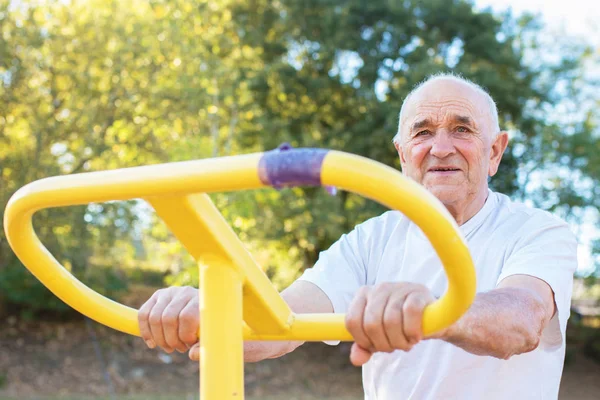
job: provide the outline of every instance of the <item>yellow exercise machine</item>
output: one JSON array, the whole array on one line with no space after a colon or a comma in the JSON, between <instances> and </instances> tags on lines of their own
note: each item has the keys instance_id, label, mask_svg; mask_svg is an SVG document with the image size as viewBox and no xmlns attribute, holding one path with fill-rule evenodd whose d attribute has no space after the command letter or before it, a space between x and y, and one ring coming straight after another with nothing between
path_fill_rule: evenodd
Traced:
<instances>
[{"instance_id":1,"label":"yellow exercise machine","mask_svg":"<svg viewBox=\"0 0 600 400\"><path fill-rule=\"evenodd\" d=\"M279 149L268 152L46 178L28 184L15 193L8 203L4 218L4 228L10 245L23 264L61 300L96 321L123 332L139 336L137 310L117 303L93 291L70 274L44 247L33 230L32 215L40 209L137 198L147 200L200 265L200 342L200 397L205 400L242 399L244 395L243 372L243 340L295 340L312 341L335 340L351 341L352 337L345 328L343 314L294 314L283 300L205 193L251 189L269 186L277 188L304 185L333 186L359 194L401 211L421 228L439 255L448 277L448 289L440 299L426 308L423 320L423 333L429 334L452 324L467 310L475 296L475 273L471 256L454 220L441 203L429 192L394 169L366 158L346 153L321 149Z\"/></svg>"}]
</instances>

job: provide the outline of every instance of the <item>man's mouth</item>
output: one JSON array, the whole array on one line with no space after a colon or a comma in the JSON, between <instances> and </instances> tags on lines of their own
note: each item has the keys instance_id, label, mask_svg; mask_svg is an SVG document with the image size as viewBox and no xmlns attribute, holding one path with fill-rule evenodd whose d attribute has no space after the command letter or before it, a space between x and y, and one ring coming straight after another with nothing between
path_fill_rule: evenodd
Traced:
<instances>
[{"instance_id":1,"label":"man's mouth","mask_svg":"<svg viewBox=\"0 0 600 400\"><path fill-rule=\"evenodd\" d=\"M460 169L459 168L451 167L433 167L428 170L428 172L453 172L460 171Z\"/></svg>"}]
</instances>

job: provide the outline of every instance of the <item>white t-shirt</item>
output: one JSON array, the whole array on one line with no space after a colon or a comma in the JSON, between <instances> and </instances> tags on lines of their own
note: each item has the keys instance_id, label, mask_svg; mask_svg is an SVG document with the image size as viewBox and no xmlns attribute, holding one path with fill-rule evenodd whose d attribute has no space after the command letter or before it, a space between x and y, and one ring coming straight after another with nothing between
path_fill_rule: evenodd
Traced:
<instances>
[{"instance_id":1,"label":"white t-shirt","mask_svg":"<svg viewBox=\"0 0 600 400\"><path fill-rule=\"evenodd\" d=\"M409 352L377 353L363 367L363 384L366 400L483 399L487 400L557 399L564 358L566 322L569 316L573 274L577 265L577 241L565 223L547 212L512 202L507 196L490 191L483 208L459 229L466 239L476 268L478 293L493 290L502 279L515 274L525 274L537 277L547 282L554 291L557 312L544 331L538 349L503 360L488 356L476 356L442 340L423 340ZM445 292L447 281L440 260L422 231L404 215L397 211L390 211L359 225L321 254L314 267L305 271L300 279L312 282L322 289L332 302L336 313L345 313L359 287L384 282L416 282L427 286L437 298Z\"/></svg>"}]
</instances>

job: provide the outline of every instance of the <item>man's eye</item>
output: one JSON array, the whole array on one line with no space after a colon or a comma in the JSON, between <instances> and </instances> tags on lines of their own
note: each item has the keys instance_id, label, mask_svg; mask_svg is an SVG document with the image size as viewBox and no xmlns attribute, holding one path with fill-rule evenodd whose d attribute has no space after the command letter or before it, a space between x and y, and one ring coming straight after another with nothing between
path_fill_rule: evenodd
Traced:
<instances>
[{"instance_id":1,"label":"man's eye","mask_svg":"<svg viewBox=\"0 0 600 400\"><path fill-rule=\"evenodd\" d=\"M465 133L469 132L469 129L463 126L460 126L456 128L457 132L461 133Z\"/></svg>"},{"instance_id":2,"label":"man's eye","mask_svg":"<svg viewBox=\"0 0 600 400\"><path fill-rule=\"evenodd\" d=\"M430 131L428 130L423 130L418 132L417 132L415 136L422 136L430 134Z\"/></svg>"}]
</instances>

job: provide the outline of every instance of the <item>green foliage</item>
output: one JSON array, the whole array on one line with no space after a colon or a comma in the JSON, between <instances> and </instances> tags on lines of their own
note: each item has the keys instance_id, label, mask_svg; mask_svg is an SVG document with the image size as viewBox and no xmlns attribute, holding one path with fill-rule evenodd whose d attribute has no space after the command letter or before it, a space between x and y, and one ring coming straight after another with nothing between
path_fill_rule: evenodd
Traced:
<instances>
[{"instance_id":1,"label":"green foliage","mask_svg":"<svg viewBox=\"0 0 600 400\"><path fill-rule=\"evenodd\" d=\"M572 363L576 359L578 352L593 360L600 363L600 318L592 316L585 317L572 310L572 316L568 322L567 329L567 350L565 363Z\"/></svg>"},{"instance_id":2,"label":"green foliage","mask_svg":"<svg viewBox=\"0 0 600 400\"><path fill-rule=\"evenodd\" d=\"M10 264L3 267L2 272L2 279L0 279L0 301L9 304L10 306L8 311L12 313L16 311L23 317L27 319L33 319L35 315L42 311L52 311L58 313L62 313L70 311L69 307L67 306L47 289L26 269L16 260Z\"/></svg>"},{"instance_id":3,"label":"green foliage","mask_svg":"<svg viewBox=\"0 0 600 400\"><path fill-rule=\"evenodd\" d=\"M600 363L600 334L598 333L599 329L593 330L594 334L588 341L584 347L584 354L599 363Z\"/></svg>"},{"instance_id":4,"label":"green foliage","mask_svg":"<svg viewBox=\"0 0 600 400\"><path fill-rule=\"evenodd\" d=\"M11 313L18 313L21 317L32 319L44 312L50 311L56 314L69 314L73 310L47 289L25 268L16 260L16 259L2 269L2 279L0 279L0 301L10 305L7 311ZM110 298L118 298L127 291L127 280L124 273L111 267L94 266L88 270L84 276L76 276L97 292Z\"/></svg>"},{"instance_id":5,"label":"green foliage","mask_svg":"<svg viewBox=\"0 0 600 400\"><path fill-rule=\"evenodd\" d=\"M2 213L11 194L27 183L47 176L270 150L285 141L297 146L330 148L360 154L400 169L391 140L397 129L397 117L403 99L413 86L431 73L452 71L473 79L489 90L499 105L501 123L514 137L498 174L491 182L496 189L577 220L585 208L600 207L598 120L592 112L600 102L581 66L599 58L584 44L562 40L542 42L538 20L476 11L468 1L377 1L281 0L226 1L152 0L45 2L15 2L0 0L0 209ZM37 233L53 254L83 282L112 297L118 297L131 281L158 282L167 276L166 284L197 285L196 263L143 202L130 201L40 211L33 220ZM385 208L346 191L333 198L319 187L213 194L214 201L276 285L282 289L344 233ZM38 309L62 307L16 260L1 232L0 237L0 289L6 302Z\"/></svg>"},{"instance_id":6,"label":"green foliage","mask_svg":"<svg viewBox=\"0 0 600 400\"><path fill-rule=\"evenodd\" d=\"M181 270L176 274L169 276L165 279L165 284L172 286L191 286L197 288L199 287L199 283L198 268L196 265L191 265L186 267Z\"/></svg>"}]
</instances>

